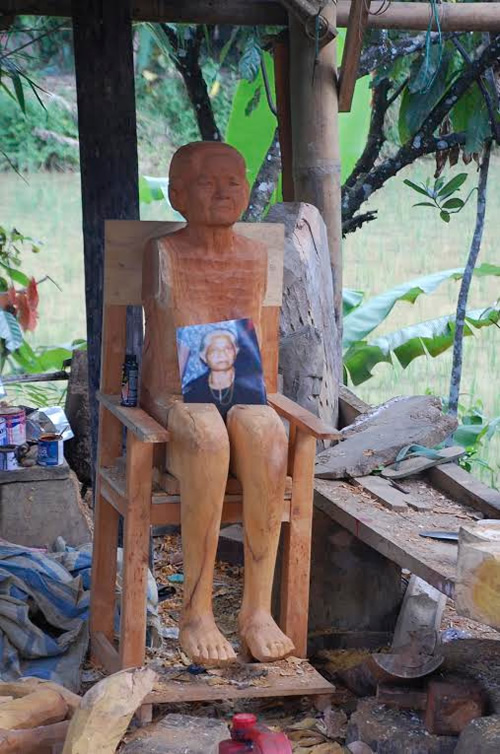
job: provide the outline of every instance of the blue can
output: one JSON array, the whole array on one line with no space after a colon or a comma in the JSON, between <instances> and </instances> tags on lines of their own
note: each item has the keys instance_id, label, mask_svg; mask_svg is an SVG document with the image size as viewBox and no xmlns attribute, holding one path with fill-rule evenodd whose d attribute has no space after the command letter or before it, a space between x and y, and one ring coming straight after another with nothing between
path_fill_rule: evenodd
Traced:
<instances>
[{"instance_id":1,"label":"blue can","mask_svg":"<svg viewBox=\"0 0 500 754\"><path fill-rule=\"evenodd\" d=\"M38 465L49 467L58 466L62 464L64 460L63 447L63 441L61 436L56 434L45 434L40 437L38 441L38 452L37 461Z\"/></svg>"}]
</instances>

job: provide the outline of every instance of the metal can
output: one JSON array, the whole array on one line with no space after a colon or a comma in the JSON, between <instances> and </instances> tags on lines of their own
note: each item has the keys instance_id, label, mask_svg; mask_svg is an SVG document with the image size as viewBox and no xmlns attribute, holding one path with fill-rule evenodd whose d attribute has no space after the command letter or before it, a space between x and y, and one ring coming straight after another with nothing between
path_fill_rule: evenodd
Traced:
<instances>
[{"instance_id":1,"label":"metal can","mask_svg":"<svg viewBox=\"0 0 500 754\"><path fill-rule=\"evenodd\" d=\"M0 418L5 419L6 443L8 445L23 445L26 441L26 415L25 410L18 407L0 407Z\"/></svg>"},{"instance_id":2,"label":"metal can","mask_svg":"<svg viewBox=\"0 0 500 754\"><path fill-rule=\"evenodd\" d=\"M0 446L3 446L7 444L7 440L6 421L4 417L0 417Z\"/></svg>"},{"instance_id":3,"label":"metal can","mask_svg":"<svg viewBox=\"0 0 500 754\"><path fill-rule=\"evenodd\" d=\"M4 445L0 447L0 471L10 471L17 470L19 467L16 451L16 445Z\"/></svg>"},{"instance_id":4,"label":"metal can","mask_svg":"<svg viewBox=\"0 0 500 754\"><path fill-rule=\"evenodd\" d=\"M64 462L63 445L63 441L61 435L53 434L43 434L38 441L38 447L37 464L41 466L59 466Z\"/></svg>"}]
</instances>

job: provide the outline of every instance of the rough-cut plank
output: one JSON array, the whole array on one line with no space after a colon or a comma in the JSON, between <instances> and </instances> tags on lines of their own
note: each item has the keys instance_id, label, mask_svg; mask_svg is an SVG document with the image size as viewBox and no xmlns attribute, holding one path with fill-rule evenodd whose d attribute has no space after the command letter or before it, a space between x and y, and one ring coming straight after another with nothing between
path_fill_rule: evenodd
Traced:
<instances>
[{"instance_id":1,"label":"rough-cut plank","mask_svg":"<svg viewBox=\"0 0 500 754\"><path fill-rule=\"evenodd\" d=\"M435 467L426 472L426 476L433 485L455 498L467 503L490 518L500 518L500 491L491 489L459 466L454 464Z\"/></svg>"},{"instance_id":2,"label":"rough-cut plank","mask_svg":"<svg viewBox=\"0 0 500 754\"><path fill-rule=\"evenodd\" d=\"M59 722L64 720L68 713L68 706L61 694L49 688L42 688L24 696L0 705L0 729L25 729Z\"/></svg>"},{"instance_id":3,"label":"rough-cut plank","mask_svg":"<svg viewBox=\"0 0 500 754\"><path fill-rule=\"evenodd\" d=\"M459 538L456 593L456 608L458 613L500 630L500 521L484 520L472 525L463 526L460 530Z\"/></svg>"},{"instance_id":4,"label":"rough-cut plank","mask_svg":"<svg viewBox=\"0 0 500 754\"><path fill-rule=\"evenodd\" d=\"M360 57L365 30L367 26L370 8L370 0L351 0L347 32L344 47L339 84L339 112L350 112L356 82L357 81Z\"/></svg>"},{"instance_id":5,"label":"rough-cut plank","mask_svg":"<svg viewBox=\"0 0 500 754\"><path fill-rule=\"evenodd\" d=\"M144 411L140 408L125 407L120 405L120 397L115 395L105 395L98 392L98 399L101 405L118 418L125 427L135 434L140 441L146 443L161 443L168 442L169 438L169 432Z\"/></svg>"},{"instance_id":6,"label":"rough-cut plank","mask_svg":"<svg viewBox=\"0 0 500 754\"><path fill-rule=\"evenodd\" d=\"M310 204L299 203L274 204L266 219L285 224L284 288L280 322L280 371L283 376L283 393L290 398L322 419L325 423L337 426L337 413L338 386L341 381L341 350L334 313L333 285L326 228L318 209Z\"/></svg>"},{"instance_id":7,"label":"rough-cut plank","mask_svg":"<svg viewBox=\"0 0 500 754\"><path fill-rule=\"evenodd\" d=\"M397 511L408 511L407 495L390 485L390 483L377 476L354 477L353 482L361 487L375 497L382 505L390 510Z\"/></svg>"},{"instance_id":8,"label":"rough-cut plank","mask_svg":"<svg viewBox=\"0 0 500 754\"><path fill-rule=\"evenodd\" d=\"M406 515L385 510L359 494L348 484L336 481L315 480L315 505L364 542L394 562L416 574L447 596L453 597L457 554L456 544L443 543L419 537L419 524L424 520L428 526L429 513L411 512ZM457 528L464 523L463 506L458 506L460 513L453 507L450 513L433 514L435 525Z\"/></svg>"},{"instance_id":9,"label":"rough-cut plank","mask_svg":"<svg viewBox=\"0 0 500 754\"><path fill-rule=\"evenodd\" d=\"M363 414L351 425L342 430L343 442L322 452L317 458L315 475L320 478L335 479L351 476L355 477L368 475L379 466L394 462L400 450L406 445L417 444L432 447L446 438L457 426L457 419L442 413L440 399L430 396L413 396L395 398L365 414Z\"/></svg>"},{"instance_id":10,"label":"rough-cut plank","mask_svg":"<svg viewBox=\"0 0 500 754\"><path fill-rule=\"evenodd\" d=\"M300 430L318 439L339 439L340 433L332 427L327 425L323 421L313 414L285 396L277 393L267 395L269 405L273 407L278 414L289 421L291 424L295 424Z\"/></svg>"},{"instance_id":11,"label":"rough-cut plank","mask_svg":"<svg viewBox=\"0 0 500 754\"><path fill-rule=\"evenodd\" d=\"M400 479L417 474L430 468L449 462L455 461L464 456L466 452L465 448L458 446L442 448L439 452L439 458L429 458L425 456L412 456L405 459L396 464L383 468L380 475L387 479Z\"/></svg>"},{"instance_id":12,"label":"rough-cut plank","mask_svg":"<svg viewBox=\"0 0 500 754\"><path fill-rule=\"evenodd\" d=\"M59 747L63 744L66 737L69 725L69 720L48 725L22 730L0 730L0 754L38 754L59 751Z\"/></svg>"},{"instance_id":13,"label":"rough-cut plank","mask_svg":"<svg viewBox=\"0 0 500 754\"><path fill-rule=\"evenodd\" d=\"M208 685L207 680L211 677L192 676L185 682L173 679L172 676L178 676L182 668L174 669L170 672L159 673L157 681L152 692L146 697L145 702L156 704L173 702L177 703L184 702L276 697L301 695L334 694L335 688L318 673L312 666L304 662L297 666L299 670L293 671L293 664L289 665L284 676L279 673L285 661L270 665L260 663L253 666L257 677L257 683L247 682L240 685L233 683L222 683L218 685Z\"/></svg>"},{"instance_id":14,"label":"rough-cut plank","mask_svg":"<svg viewBox=\"0 0 500 754\"><path fill-rule=\"evenodd\" d=\"M156 675L150 668L135 670L125 670L102 680L90 689L84 696L80 707L72 719L62 754L113 754L124 734L136 709L140 706L144 698L151 690L155 681Z\"/></svg>"},{"instance_id":15,"label":"rough-cut plank","mask_svg":"<svg viewBox=\"0 0 500 754\"><path fill-rule=\"evenodd\" d=\"M447 597L417 576L413 574L407 587L395 629L391 648L394 652L411 643L412 634L429 631L438 632L440 628L442 616L447 602Z\"/></svg>"}]
</instances>

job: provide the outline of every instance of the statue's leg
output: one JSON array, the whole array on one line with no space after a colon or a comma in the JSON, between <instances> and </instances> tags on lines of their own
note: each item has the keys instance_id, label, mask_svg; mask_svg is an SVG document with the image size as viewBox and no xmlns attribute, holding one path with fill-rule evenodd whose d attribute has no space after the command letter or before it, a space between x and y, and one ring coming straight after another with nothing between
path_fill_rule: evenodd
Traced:
<instances>
[{"instance_id":1,"label":"statue's leg","mask_svg":"<svg viewBox=\"0 0 500 754\"><path fill-rule=\"evenodd\" d=\"M239 619L240 633L243 642L258 661L269 661L279 659L291 653L294 648L293 643L279 628L271 616L271 596L283 507L287 458L287 438L282 422L271 407L260 405L243 406L237 405L229 411L227 424L231 448L231 468L243 485L245 579L243 601Z\"/></svg>"},{"instance_id":2,"label":"statue's leg","mask_svg":"<svg viewBox=\"0 0 500 754\"><path fill-rule=\"evenodd\" d=\"M181 522L184 559L184 601L180 629L180 645L193 662L203 664L222 664L235 659L235 653L229 642L222 636L215 623L212 610L213 575L229 462L229 443L226 427L215 405L177 403L170 410L167 424L172 436L167 448L167 467L179 479L181 498Z\"/></svg>"}]
</instances>

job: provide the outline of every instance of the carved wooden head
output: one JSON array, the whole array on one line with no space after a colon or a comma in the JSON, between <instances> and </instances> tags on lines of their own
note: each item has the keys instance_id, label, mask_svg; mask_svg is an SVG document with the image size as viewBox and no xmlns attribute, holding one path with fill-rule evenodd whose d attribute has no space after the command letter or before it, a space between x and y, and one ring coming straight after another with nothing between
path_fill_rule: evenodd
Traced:
<instances>
[{"instance_id":1,"label":"carved wooden head","mask_svg":"<svg viewBox=\"0 0 500 754\"><path fill-rule=\"evenodd\" d=\"M249 198L249 187L246 175L246 166L243 156L234 148L226 144L218 142L194 142L181 147L173 156L169 174L169 197L172 207L182 214L189 224L215 226L229 226L234 224L247 206Z\"/></svg>"}]
</instances>

